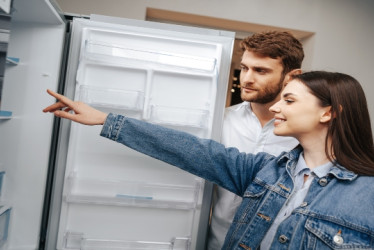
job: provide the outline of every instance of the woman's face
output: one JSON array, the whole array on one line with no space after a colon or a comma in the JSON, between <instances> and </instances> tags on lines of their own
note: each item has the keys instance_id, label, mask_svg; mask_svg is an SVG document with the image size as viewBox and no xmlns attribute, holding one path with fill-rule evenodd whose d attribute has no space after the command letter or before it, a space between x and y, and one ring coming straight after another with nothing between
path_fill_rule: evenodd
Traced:
<instances>
[{"instance_id":1,"label":"woman's face","mask_svg":"<svg viewBox=\"0 0 374 250\"><path fill-rule=\"evenodd\" d=\"M321 107L320 102L309 90L308 87L298 80L291 80L284 89L281 94L281 100L274 104L270 109L274 114L275 119L274 126L274 134L281 136L292 136L299 140L299 141L306 136L306 138L312 138L316 136L323 136L321 132L325 133L326 124L330 119L330 107Z\"/></svg>"}]
</instances>

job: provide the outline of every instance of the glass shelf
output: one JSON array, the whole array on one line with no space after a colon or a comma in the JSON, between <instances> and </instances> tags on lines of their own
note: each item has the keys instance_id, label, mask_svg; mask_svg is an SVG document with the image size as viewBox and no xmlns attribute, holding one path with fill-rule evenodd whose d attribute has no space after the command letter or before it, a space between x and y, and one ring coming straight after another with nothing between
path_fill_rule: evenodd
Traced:
<instances>
[{"instance_id":1,"label":"glass shelf","mask_svg":"<svg viewBox=\"0 0 374 250\"><path fill-rule=\"evenodd\" d=\"M14 66L19 64L20 59L15 57L6 57L6 61L7 65L10 65Z\"/></svg>"},{"instance_id":2,"label":"glass shelf","mask_svg":"<svg viewBox=\"0 0 374 250\"><path fill-rule=\"evenodd\" d=\"M197 207L198 197L202 183L201 179L196 179L194 186L159 185L159 184L124 181L86 179L78 178L72 174L67 180L67 184L68 190L65 198L68 203L81 203L101 205L126 206L162 208L189 210L195 209Z\"/></svg>"},{"instance_id":3,"label":"glass shelf","mask_svg":"<svg viewBox=\"0 0 374 250\"><path fill-rule=\"evenodd\" d=\"M83 85L79 89L79 99L84 102L90 105L97 107L105 108L122 109L127 110L140 111L143 109L144 101L144 93L140 91L130 91L118 89L111 89L93 86Z\"/></svg>"},{"instance_id":4,"label":"glass shelf","mask_svg":"<svg viewBox=\"0 0 374 250\"><path fill-rule=\"evenodd\" d=\"M11 119L12 117L12 112L10 111L6 111L0 110L0 120L3 119L3 120L6 119Z\"/></svg>"},{"instance_id":5,"label":"glass shelf","mask_svg":"<svg viewBox=\"0 0 374 250\"><path fill-rule=\"evenodd\" d=\"M112 240L98 239L86 238L83 233L71 232L66 232L64 238L64 248L67 249L95 250L112 250L116 249L127 250L144 250L148 249L157 250L185 250L189 249L191 239L187 237L177 237L173 238L170 242L163 242L141 241L130 241Z\"/></svg>"}]
</instances>

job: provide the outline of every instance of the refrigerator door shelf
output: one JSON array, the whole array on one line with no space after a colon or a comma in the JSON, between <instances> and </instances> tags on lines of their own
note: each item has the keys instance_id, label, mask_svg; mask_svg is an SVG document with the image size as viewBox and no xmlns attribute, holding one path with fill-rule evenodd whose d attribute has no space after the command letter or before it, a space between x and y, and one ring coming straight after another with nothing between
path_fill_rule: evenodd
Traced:
<instances>
[{"instance_id":1,"label":"refrigerator door shelf","mask_svg":"<svg viewBox=\"0 0 374 250\"><path fill-rule=\"evenodd\" d=\"M166 185L148 183L125 181L119 181L84 179L70 176L67 181L67 193L65 197L68 203L81 203L101 205L124 206L163 208L178 209L187 210L196 209L198 205L198 199L199 193L202 187L202 180L197 178L194 186L188 186Z\"/></svg>"},{"instance_id":2,"label":"refrigerator door shelf","mask_svg":"<svg viewBox=\"0 0 374 250\"><path fill-rule=\"evenodd\" d=\"M140 241L128 241L112 240L108 240L85 238L84 233L68 232L65 235L65 249L95 250L111 250L115 249L128 250L144 250L148 249L157 250L186 250L190 249L190 238L182 237L178 237L174 238L169 242L162 242Z\"/></svg>"},{"instance_id":3,"label":"refrigerator door shelf","mask_svg":"<svg viewBox=\"0 0 374 250\"><path fill-rule=\"evenodd\" d=\"M192 109L176 107L169 106L151 105L151 113L149 121L154 123L161 124L170 125L178 127L182 127L186 126L204 129L208 126L209 116L209 110L197 109Z\"/></svg>"},{"instance_id":4,"label":"refrigerator door shelf","mask_svg":"<svg viewBox=\"0 0 374 250\"><path fill-rule=\"evenodd\" d=\"M116 88L120 89L124 87L130 90L144 90L147 78L148 72L142 67L135 67L134 64L130 65L123 65L117 64L112 61L96 61L91 58L85 58L85 60L81 61L78 68L77 73L76 81L78 85L88 85L101 86L111 88Z\"/></svg>"},{"instance_id":5,"label":"refrigerator door shelf","mask_svg":"<svg viewBox=\"0 0 374 250\"><path fill-rule=\"evenodd\" d=\"M98 41L84 40L84 46L81 60L86 57L98 61L114 62L120 65L129 65L136 64L144 66L145 62L154 67L158 67L161 65L166 66L170 71L170 67L181 68L187 70L196 70L204 72L213 72L216 67L216 59L214 58L194 56L178 53L172 53L167 51L155 50L147 50L130 47L126 47L129 45L114 44L110 44Z\"/></svg>"},{"instance_id":6,"label":"refrigerator door shelf","mask_svg":"<svg viewBox=\"0 0 374 250\"><path fill-rule=\"evenodd\" d=\"M5 206L0 206L0 250L6 244L8 237L8 232L10 219L11 211L11 207Z\"/></svg>"},{"instance_id":7,"label":"refrigerator door shelf","mask_svg":"<svg viewBox=\"0 0 374 250\"><path fill-rule=\"evenodd\" d=\"M92 106L99 108L110 108L118 110L126 110L139 111L139 112L143 109L144 99L144 92L138 91L130 91L119 89L113 89L93 86L85 85L81 85L79 89L79 99L84 102Z\"/></svg>"}]
</instances>

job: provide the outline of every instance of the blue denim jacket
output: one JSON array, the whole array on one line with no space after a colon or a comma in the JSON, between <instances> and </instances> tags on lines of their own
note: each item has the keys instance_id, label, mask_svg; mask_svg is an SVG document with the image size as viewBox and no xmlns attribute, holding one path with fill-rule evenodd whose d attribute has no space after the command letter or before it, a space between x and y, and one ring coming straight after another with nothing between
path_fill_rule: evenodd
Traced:
<instances>
[{"instance_id":1,"label":"blue denim jacket","mask_svg":"<svg viewBox=\"0 0 374 250\"><path fill-rule=\"evenodd\" d=\"M164 161L217 184L243 197L243 201L238 210L226 237L223 249L258 249L263 238L283 204L288 200L293 189L293 181L290 174L291 169L295 167L299 156L302 151L300 146L287 153L283 153L277 157L265 153L251 154L240 153L236 148L226 148L221 144L211 140L201 139L185 133L165 128L118 115L109 114L102 130L101 135L158 159ZM331 168L329 175L322 178L314 178L304 202L284 221L280 224L270 249L318 249L374 249L374 178L356 175L341 166L337 165Z\"/></svg>"}]
</instances>

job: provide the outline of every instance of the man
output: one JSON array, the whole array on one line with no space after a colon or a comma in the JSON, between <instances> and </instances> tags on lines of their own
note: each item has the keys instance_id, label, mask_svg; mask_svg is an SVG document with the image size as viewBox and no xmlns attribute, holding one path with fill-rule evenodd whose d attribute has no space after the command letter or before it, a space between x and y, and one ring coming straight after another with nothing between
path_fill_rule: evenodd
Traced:
<instances>
[{"instance_id":1,"label":"man","mask_svg":"<svg viewBox=\"0 0 374 250\"><path fill-rule=\"evenodd\" d=\"M240 79L242 103L226 108L221 141L226 146L238 148L241 151L248 153L268 152L274 155L278 155L283 151L287 151L295 147L298 143L295 139L288 137L278 137L273 134L274 122L273 117L273 113L269 111L269 108L280 99L280 93L286 83L292 75L301 73L301 66L304 55L302 44L288 32L282 32L273 31L255 34L243 40L240 45L244 53L242 57ZM221 249L230 225L238 206L240 205L242 198L220 187L216 187L210 233L208 241L208 250L216 250Z\"/></svg>"}]
</instances>

